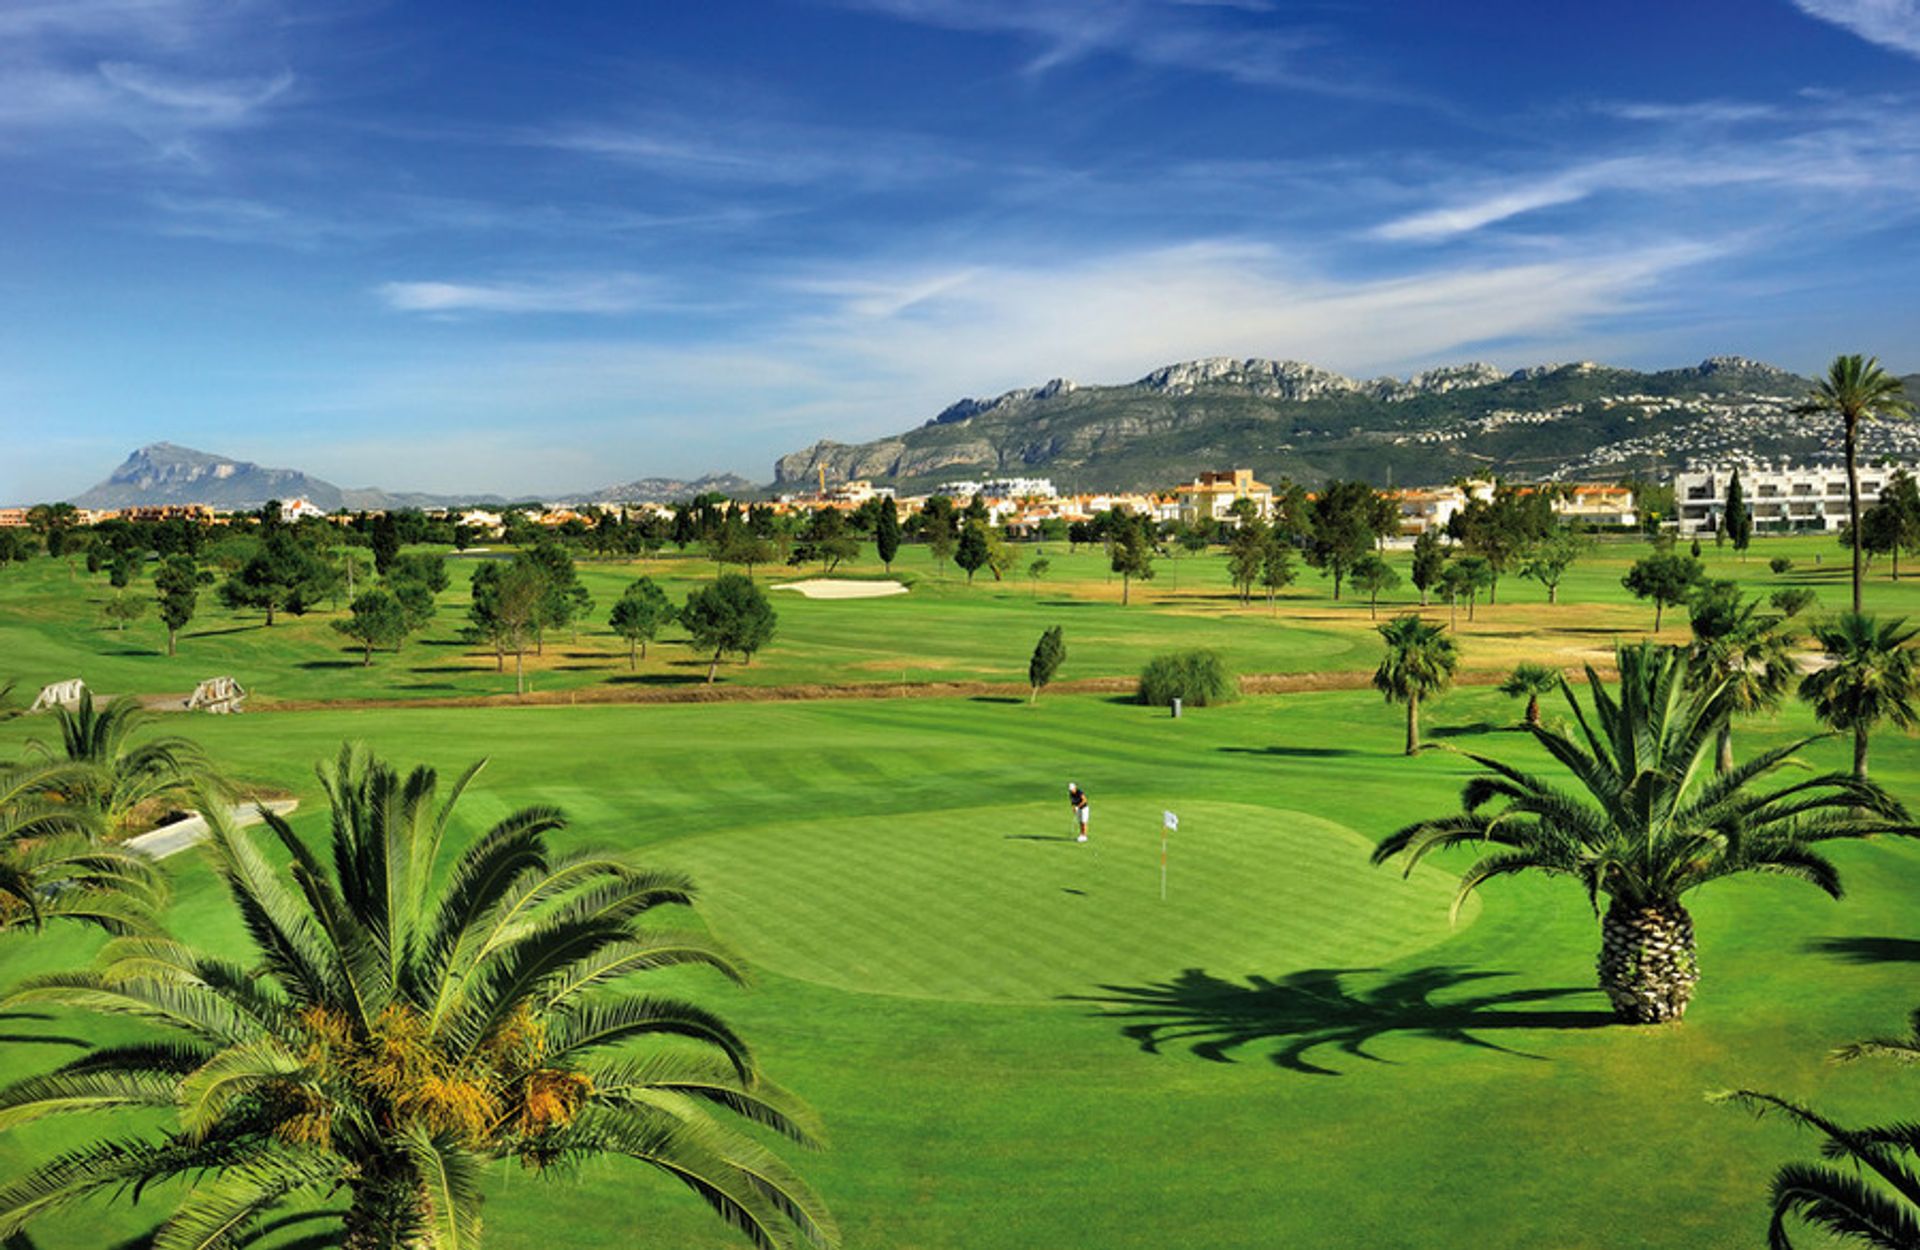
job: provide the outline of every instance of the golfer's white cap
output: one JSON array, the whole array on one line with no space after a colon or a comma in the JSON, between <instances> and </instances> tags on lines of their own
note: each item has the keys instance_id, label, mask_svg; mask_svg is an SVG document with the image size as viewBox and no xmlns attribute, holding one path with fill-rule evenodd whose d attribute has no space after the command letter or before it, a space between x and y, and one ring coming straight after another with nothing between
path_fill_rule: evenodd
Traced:
<instances>
[{"instance_id":1,"label":"golfer's white cap","mask_svg":"<svg viewBox=\"0 0 1920 1250\"><path fill-rule=\"evenodd\" d=\"M1067 787L1070 792L1078 789L1077 784L1069 781Z\"/></svg>"}]
</instances>

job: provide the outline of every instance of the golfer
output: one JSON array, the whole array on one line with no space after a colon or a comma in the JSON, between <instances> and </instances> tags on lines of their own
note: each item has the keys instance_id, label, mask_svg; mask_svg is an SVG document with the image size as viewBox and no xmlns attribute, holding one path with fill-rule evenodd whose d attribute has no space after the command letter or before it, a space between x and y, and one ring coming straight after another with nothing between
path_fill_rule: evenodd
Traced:
<instances>
[{"instance_id":1,"label":"golfer","mask_svg":"<svg viewBox=\"0 0 1920 1250\"><path fill-rule=\"evenodd\" d=\"M1090 806L1086 793L1074 783L1069 782L1068 786L1069 798L1078 827L1077 841L1083 843L1088 842L1088 833Z\"/></svg>"}]
</instances>

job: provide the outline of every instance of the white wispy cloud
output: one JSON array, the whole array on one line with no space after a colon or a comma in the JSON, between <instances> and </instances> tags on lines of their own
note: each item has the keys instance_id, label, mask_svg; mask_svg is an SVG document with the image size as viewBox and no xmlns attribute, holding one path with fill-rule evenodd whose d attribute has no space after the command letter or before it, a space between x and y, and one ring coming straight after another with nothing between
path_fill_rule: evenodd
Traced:
<instances>
[{"instance_id":1,"label":"white wispy cloud","mask_svg":"<svg viewBox=\"0 0 1920 1250\"><path fill-rule=\"evenodd\" d=\"M543 313L612 314L632 311L658 299L658 284L644 275L614 273L499 282L394 281L381 284L376 293L391 308L399 311L443 314L466 313Z\"/></svg>"},{"instance_id":2,"label":"white wispy cloud","mask_svg":"<svg viewBox=\"0 0 1920 1250\"><path fill-rule=\"evenodd\" d=\"M265 0L40 0L0 6L0 148L20 149L37 141L64 154L79 141L108 145L132 142L168 156L198 157L194 142L197 136L254 124L293 96L297 76L283 64L272 64L250 74L233 74L231 66L244 63L257 42L253 22L272 6Z\"/></svg>"},{"instance_id":3,"label":"white wispy cloud","mask_svg":"<svg viewBox=\"0 0 1920 1250\"><path fill-rule=\"evenodd\" d=\"M1386 95L1387 90L1356 75L1325 76L1309 62L1308 52L1323 54L1333 38L1324 27L1276 19L1271 5L1246 0L914 0L839 0L844 6L944 29L1011 35L1034 47L1025 69L1037 74L1097 55L1118 56L1148 67L1203 73L1257 86L1290 87L1342 95ZM1208 10L1232 10L1244 15L1241 21L1223 23Z\"/></svg>"},{"instance_id":4,"label":"white wispy cloud","mask_svg":"<svg viewBox=\"0 0 1920 1250\"><path fill-rule=\"evenodd\" d=\"M687 180L727 184L785 186L820 184L871 189L917 184L974 173L978 164L928 136L894 134L880 128L855 130L744 118L652 116L623 121L563 124L524 133L522 142L665 172Z\"/></svg>"},{"instance_id":5,"label":"white wispy cloud","mask_svg":"<svg viewBox=\"0 0 1920 1250\"><path fill-rule=\"evenodd\" d=\"M1888 212L1909 215L1920 192L1920 121L1909 99L1808 96L1794 107L1747 105L1736 102L1610 105L1603 112L1653 128L1622 137L1615 155L1582 158L1516 173L1436 180L1420 193L1434 203L1390 218L1369 232L1376 239L1399 242L1438 242L1458 238L1545 209L1569 205L1610 193L1698 200L1699 193L1763 189L1772 207L1801 199L1824 214L1840 208L1866 218ZM1740 210L1725 200L1700 206L1720 219L1734 218ZM1832 200L1835 191L1850 193L1845 206Z\"/></svg>"},{"instance_id":6,"label":"white wispy cloud","mask_svg":"<svg viewBox=\"0 0 1920 1250\"><path fill-rule=\"evenodd\" d=\"M1843 27L1863 39L1911 56L1920 57L1920 0L1792 0L1796 7L1810 16Z\"/></svg>"}]
</instances>

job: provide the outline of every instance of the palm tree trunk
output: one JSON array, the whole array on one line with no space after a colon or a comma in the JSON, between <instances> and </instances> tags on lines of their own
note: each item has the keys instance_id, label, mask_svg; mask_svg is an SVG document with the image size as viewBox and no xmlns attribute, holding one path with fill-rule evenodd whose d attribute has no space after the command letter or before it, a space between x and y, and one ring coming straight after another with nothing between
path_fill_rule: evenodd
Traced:
<instances>
[{"instance_id":1,"label":"palm tree trunk","mask_svg":"<svg viewBox=\"0 0 1920 1250\"><path fill-rule=\"evenodd\" d=\"M1636 908L1616 901L1611 904L1602 922L1603 947L1596 963L1599 983L1621 1021L1639 1024L1677 1021L1683 1017L1700 975L1691 915L1676 901Z\"/></svg>"},{"instance_id":2,"label":"palm tree trunk","mask_svg":"<svg viewBox=\"0 0 1920 1250\"><path fill-rule=\"evenodd\" d=\"M1717 771L1723 774L1731 771L1734 766L1731 725L1730 720L1719 727L1717 738Z\"/></svg>"},{"instance_id":3,"label":"palm tree trunk","mask_svg":"<svg viewBox=\"0 0 1920 1250\"><path fill-rule=\"evenodd\" d=\"M1864 780L1868 778L1869 727L1862 723L1854 727L1853 774L1857 779Z\"/></svg>"},{"instance_id":4,"label":"palm tree trunk","mask_svg":"<svg viewBox=\"0 0 1920 1250\"><path fill-rule=\"evenodd\" d=\"M343 1217L342 1250L417 1250L427 1244L408 1233L426 1226L425 1212L427 1197L417 1182L405 1177L377 1176L353 1184L351 1202Z\"/></svg>"},{"instance_id":5,"label":"palm tree trunk","mask_svg":"<svg viewBox=\"0 0 1920 1250\"><path fill-rule=\"evenodd\" d=\"M1850 412L1845 414L1844 449L1848 488L1852 583L1852 611L1857 614L1862 611L1862 560L1861 521L1857 467L1857 416Z\"/></svg>"},{"instance_id":6,"label":"palm tree trunk","mask_svg":"<svg viewBox=\"0 0 1920 1250\"><path fill-rule=\"evenodd\" d=\"M1529 694L1525 715L1527 726L1536 728L1542 725L1539 698L1538 694Z\"/></svg>"},{"instance_id":7,"label":"palm tree trunk","mask_svg":"<svg viewBox=\"0 0 1920 1250\"><path fill-rule=\"evenodd\" d=\"M1419 753L1419 701L1417 697L1408 699L1407 706L1405 754L1410 756Z\"/></svg>"}]
</instances>

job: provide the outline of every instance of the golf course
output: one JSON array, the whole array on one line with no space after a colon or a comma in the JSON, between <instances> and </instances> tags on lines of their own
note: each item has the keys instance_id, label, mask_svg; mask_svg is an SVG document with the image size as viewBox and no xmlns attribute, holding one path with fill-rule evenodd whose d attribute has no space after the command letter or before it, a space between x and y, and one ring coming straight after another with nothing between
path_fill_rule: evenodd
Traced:
<instances>
[{"instance_id":1,"label":"golf course","mask_svg":"<svg viewBox=\"0 0 1920 1250\"><path fill-rule=\"evenodd\" d=\"M1785 1122L1707 1100L1717 1090L1767 1089L1852 1124L1911 1115L1911 1078L1889 1064L1832 1064L1834 1047L1900 1031L1918 996L1920 845L1889 836L1831 845L1844 900L1776 875L1736 875L1687 896L1699 942L1699 991L1683 1022L1619 1024L1595 981L1597 911L1577 882L1530 873L1491 880L1449 917L1468 847L1374 867L1373 847L1403 825L1456 811L1476 752L1540 772L1553 766L1493 681L1523 658L1612 673L1614 648L1649 631L1653 612L1619 586L1644 541L1604 544L1569 572L1555 605L1517 576L1458 620L1459 682L1422 708L1428 750L1404 755L1402 713L1365 686L1383 649L1365 598L1332 599L1310 571L1272 603L1233 594L1217 551L1165 562L1124 608L1101 553L1054 549L1047 581L966 579L909 545L896 570L909 593L846 601L775 595L779 632L749 665L730 658L707 688L705 662L668 629L632 671L605 609L634 576L651 575L677 601L715 572L692 555L579 565L596 607L572 637L547 637L528 700L457 630L467 591L460 565L432 627L366 666L327 625L333 610L276 621L210 607L168 656L151 620L119 631L94 620L101 584L48 558L0 573L0 676L26 690L78 675L100 695L158 697L225 673L253 692L242 716L156 715L147 732L188 735L234 781L299 799L291 827L319 847L329 819L314 767L354 741L403 770L426 763L446 782L483 757L447 837L455 848L527 804L565 812L558 848L609 848L693 878L697 898L662 924L705 931L746 971L743 987L699 967L649 973L655 983L721 1014L749 1040L765 1077L804 1099L824 1126L822 1150L780 1147L832 1210L845 1246L905 1248L1259 1246L1695 1248L1763 1244L1771 1176L1818 1145ZM667 1176L599 1160L543 1173L500 1161L483 1173L487 1245L558 1250L640 1244L707 1249L745 1244ZM0 1077L14 1080L151 1033L137 1022L27 1004L0 1021ZM1847 594L1842 548L1810 536L1701 553L1710 573L1758 594L1804 584L1837 609ZM1125 684L1154 653L1197 645L1280 690L1172 715L1134 700ZM165 859L173 935L240 960L250 939L207 859L192 849ZM140 1245L175 1191L162 1184L132 1201L91 1202L36 1221L33 1243L48 1250ZM103 942L92 928L52 924L0 933L0 981L83 967ZM107 1131L90 1116L39 1120L0 1132L0 1175L10 1176ZM1873 777L1897 799L1920 803L1920 747L1885 727L1873 737ZM1734 722L1739 758L1822 731L1802 702ZM1030 701L1024 674L1035 636L1058 623L1068 646L1059 686ZM1866 591L1871 611L1920 614L1920 588L1874 565ZM0 759L59 734L50 714L0 723ZM1815 773L1848 768L1849 741L1829 736L1798 753ZM1074 842L1067 782L1091 795L1091 840ZM660 696L707 689L758 694L694 704ZM118 1132L165 1126L164 1114L121 1112ZM1383 597L1378 619L1418 608L1406 589ZM291 1247L312 1230L293 1225L250 1244ZM1669 610L1663 640L1685 642L1687 612ZM1569 720L1558 694L1542 700L1549 724ZM871 557L840 575L879 576Z\"/></svg>"}]
</instances>

